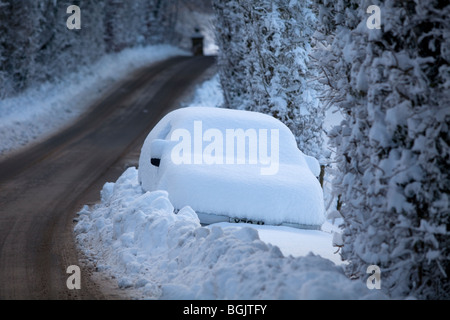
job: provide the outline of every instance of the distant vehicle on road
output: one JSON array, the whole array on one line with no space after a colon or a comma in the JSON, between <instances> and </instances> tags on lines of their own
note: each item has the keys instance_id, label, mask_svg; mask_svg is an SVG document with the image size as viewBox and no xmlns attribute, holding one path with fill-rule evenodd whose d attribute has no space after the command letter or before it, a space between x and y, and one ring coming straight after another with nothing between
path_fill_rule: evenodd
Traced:
<instances>
[{"instance_id":1,"label":"distant vehicle on road","mask_svg":"<svg viewBox=\"0 0 450 320\"><path fill-rule=\"evenodd\" d=\"M215 108L190 107L175 110L164 117L149 134L142 148L139 164L139 180L144 191L166 190L175 208L179 210L188 205L196 211L202 224L209 224L221 222L238 222L260 224L279 225L318 230L325 220L322 188L317 178L320 172L320 167L317 160L304 154L298 149L295 138L290 130L278 120L270 116L255 112Z\"/></svg>"}]
</instances>

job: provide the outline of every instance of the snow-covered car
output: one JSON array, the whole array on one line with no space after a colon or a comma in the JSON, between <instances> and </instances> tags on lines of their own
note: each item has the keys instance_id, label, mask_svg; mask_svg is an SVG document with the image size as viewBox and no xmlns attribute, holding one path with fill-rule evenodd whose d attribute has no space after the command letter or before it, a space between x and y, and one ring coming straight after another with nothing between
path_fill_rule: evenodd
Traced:
<instances>
[{"instance_id":1,"label":"snow-covered car","mask_svg":"<svg viewBox=\"0 0 450 320\"><path fill-rule=\"evenodd\" d=\"M188 205L196 211L202 224L210 224L218 222L242 222L260 224L281 225L318 230L325 220L324 213L323 192L317 178L321 167L316 159L305 155L298 148L295 138L290 130L280 121L270 116L255 112L215 108L189 107L173 111L164 117L149 134L143 145L139 162L139 180L144 191L166 190L174 207L179 210Z\"/></svg>"}]
</instances>

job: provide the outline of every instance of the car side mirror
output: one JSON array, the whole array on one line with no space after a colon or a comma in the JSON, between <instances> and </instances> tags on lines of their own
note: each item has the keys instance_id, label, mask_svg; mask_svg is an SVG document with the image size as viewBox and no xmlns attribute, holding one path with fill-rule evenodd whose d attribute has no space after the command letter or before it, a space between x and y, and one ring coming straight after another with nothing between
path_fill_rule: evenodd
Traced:
<instances>
[{"instance_id":1,"label":"car side mirror","mask_svg":"<svg viewBox=\"0 0 450 320\"><path fill-rule=\"evenodd\" d=\"M319 177L321 173L321 166L319 162L316 158L310 156L304 155L304 157L309 168L314 175L314 176Z\"/></svg>"},{"instance_id":2,"label":"car side mirror","mask_svg":"<svg viewBox=\"0 0 450 320\"><path fill-rule=\"evenodd\" d=\"M151 164L156 167L160 167L161 159L157 158L151 158Z\"/></svg>"},{"instance_id":3,"label":"car side mirror","mask_svg":"<svg viewBox=\"0 0 450 320\"><path fill-rule=\"evenodd\" d=\"M164 150L167 145L168 144L166 140L158 139L156 139L151 142L150 151L150 161L152 165L156 167L160 167L161 161L164 151Z\"/></svg>"}]
</instances>

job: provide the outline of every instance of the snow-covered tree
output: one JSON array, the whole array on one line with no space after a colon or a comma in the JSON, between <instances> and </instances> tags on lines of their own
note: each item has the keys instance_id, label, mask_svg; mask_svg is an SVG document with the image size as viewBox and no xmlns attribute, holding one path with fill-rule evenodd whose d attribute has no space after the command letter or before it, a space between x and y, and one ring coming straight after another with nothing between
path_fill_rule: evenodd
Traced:
<instances>
[{"instance_id":1,"label":"snow-covered tree","mask_svg":"<svg viewBox=\"0 0 450 320\"><path fill-rule=\"evenodd\" d=\"M320 17L325 24L324 32L332 32L333 43L322 52L322 69L325 81L329 84L331 102L340 108L345 117L344 121L330 133L331 142L336 147L340 172L334 182L335 191L341 195L344 226L342 257L350 262L347 270L352 276L365 278L368 265L378 265L381 269L382 288L394 297L410 295L420 298L450 298L450 243L449 230L450 220L449 199L450 137L449 133L450 115L450 5L446 1L344 0L332 1L322 0L320 4ZM370 5L377 5L381 10L381 29L368 29L367 21L371 14L366 12Z\"/></svg>"},{"instance_id":2,"label":"snow-covered tree","mask_svg":"<svg viewBox=\"0 0 450 320\"><path fill-rule=\"evenodd\" d=\"M62 1L46 1L47 6L45 10L46 20L42 25L48 35L46 43L42 49L43 58L41 60L41 68L46 75L48 80L76 71L81 66L89 64L95 61L103 55L106 51L104 38L105 30L103 21L105 13L104 1L89 0L71 1L64 0ZM73 4L79 6L81 13L81 30L69 30L66 25L66 21L72 15L67 12L67 8Z\"/></svg>"},{"instance_id":3,"label":"snow-covered tree","mask_svg":"<svg viewBox=\"0 0 450 320\"><path fill-rule=\"evenodd\" d=\"M9 3L5 1L0 1L0 88L2 88L0 91L0 99L2 99L10 94L14 91L13 84L11 80L10 75L9 69L7 65L8 61L9 48L8 33L8 19L7 19L10 15L10 11L11 9Z\"/></svg>"},{"instance_id":4,"label":"snow-covered tree","mask_svg":"<svg viewBox=\"0 0 450 320\"><path fill-rule=\"evenodd\" d=\"M216 20L215 18L216 41L220 49L218 55L218 65L220 72L220 79L224 94L224 108L240 109L247 98L248 90L245 83L245 74L241 62L247 57L249 50L249 45L245 40L247 36L244 28L246 24L243 9L239 3L243 1L231 0L214 0L213 4Z\"/></svg>"},{"instance_id":5,"label":"snow-covered tree","mask_svg":"<svg viewBox=\"0 0 450 320\"><path fill-rule=\"evenodd\" d=\"M313 33L312 27L315 23L315 16L308 7L309 1L298 2L279 0L262 1L259 6L247 8L250 22L247 26L248 32L253 37L253 41L248 41L250 45L250 56L246 59L244 64L247 76L250 100L245 109L258 111L269 114L282 121L293 131L301 150L320 159L323 153L322 148L323 143L322 130L323 114L318 103L315 92L312 87L312 70L308 69L311 37Z\"/></svg>"},{"instance_id":6,"label":"snow-covered tree","mask_svg":"<svg viewBox=\"0 0 450 320\"><path fill-rule=\"evenodd\" d=\"M38 34L40 30L40 24L42 17L39 7L39 2L25 0L21 1L1 1L1 32L2 61L1 68L2 72L7 73L7 86L9 93L13 93L22 90L32 83L32 80L39 71L36 67L36 59L39 48L39 39Z\"/></svg>"},{"instance_id":7,"label":"snow-covered tree","mask_svg":"<svg viewBox=\"0 0 450 320\"><path fill-rule=\"evenodd\" d=\"M269 114L285 123L293 132L302 151L318 158L322 158L322 129L323 115L311 83L313 76L308 66L311 39L316 18L309 7L309 1L264 0L252 1L227 1L217 0L215 4L218 19L217 28L219 46L221 50L219 61L222 84L224 88L226 107L250 110Z\"/></svg>"},{"instance_id":8,"label":"snow-covered tree","mask_svg":"<svg viewBox=\"0 0 450 320\"><path fill-rule=\"evenodd\" d=\"M120 1L106 2L105 7L104 22L106 27L105 38L107 46L107 51L117 52L129 47L148 44L156 41L156 37L160 37L163 30L159 15L161 11L161 1L151 0L152 1L139 0L134 1Z\"/></svg>"},{"instance_id":9,"label":"snow-covered tree","mask_svg":"<svg viewBox=\"0 0 450 320\"><path fill-rule=\"evenodd\" d=\"M158 43L172 43L178 39L174 34L179 0L138 0L134 1L116 0L44 0L40 1L26 0L0 0L0 98L18 94L29 87L53 80L68 73L76 71L81 66L91 64L108 52L116 52L130 47ZM66 11L70 5L77 5L81 11L81 30L68 30L66 23L71 14Z\"/></svg>"}]
</instances>

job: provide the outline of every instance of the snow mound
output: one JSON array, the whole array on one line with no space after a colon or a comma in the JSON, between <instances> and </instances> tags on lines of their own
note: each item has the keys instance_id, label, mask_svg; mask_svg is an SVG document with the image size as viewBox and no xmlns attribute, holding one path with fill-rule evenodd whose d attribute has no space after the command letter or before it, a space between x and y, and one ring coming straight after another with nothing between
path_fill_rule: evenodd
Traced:
<instances>
[{"instance_id":1,"label":"snow mound","mask_svg":"<svg viewBox=\"0 0 450 320\"><path fill-rule=\"evenodd\" d=\"M116 183L106 183L101 193L101 203L91 207L85 206L79 213L79 221L75 228L78 245L86 255L95 261L97 269L115 277L120 288L129 288L136 299L337 299L355 299L380 298L378 294L369 290L360 282L352 281L345 277L341 269L328 260L314 255L298 258L284 257L278 247L260 241L257 230L251 228L225 229L217 226L201 227L196 213L189 207L184 207L176 214L166 191L144 192L138 181L138 172L136 168L128 168Z\"/></svg>"},{"instance_id":2,"label":"snow mound","mask_svg":"<svg viewBox=\"0 0 450 320\"><path fill-rule=\"evenodd\" d=\"M295 138L290 130L281 121L264 114L248 111L201 107L189 107L175 110L163 118L149 134L142 148L139 163L139 180L146 191L166 190L175 208L180 209L185 206L191 206L197 213L220 215L233 218L240 218L262 221L267 224L290 223L309 226L321 226L325 220L324 213L323 192L317 178L320 172L320 166L316 159L305 155L298 148ZM253 140L259 151L255 153L256 163L250 164L251 139L247 137L240 141L245 141L245 156L239 158L238 150L230 157L227 147L229 142L228 132L254 132ZM190 147L188 158L191 163L177 163L173 158L173 152L180 143L186 144L185 139ZM217 162L205 163L207 149L215 149L213 159ZM189 138L174 138L179 130L183 130ZM160 166L155 166L150 162L155 158L161 159ZM265 161L261 154L270 155L270 161ZM239 142L237 137L234 149L238 149ZM273 138L278 131L278 139Z\"/></svg>"}]
</instances>

